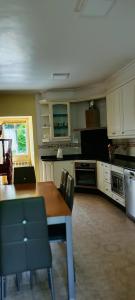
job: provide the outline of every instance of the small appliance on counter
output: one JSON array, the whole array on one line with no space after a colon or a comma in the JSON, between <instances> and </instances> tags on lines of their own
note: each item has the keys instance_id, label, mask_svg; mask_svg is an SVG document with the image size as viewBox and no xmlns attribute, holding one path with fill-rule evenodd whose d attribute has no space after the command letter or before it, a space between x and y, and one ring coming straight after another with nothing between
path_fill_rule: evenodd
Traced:
<instances>
[{"instance_id":1,"label":"small appliance on counter","mask_svg":"<svg viewBox=\"0 0 135 300\"><path fill-rule=\"evenodd\" d=\"M57 159L62 159L63 157L63 152L61 147L59 146L58 150L57 151Z\"/></svg>"}]
</instances>

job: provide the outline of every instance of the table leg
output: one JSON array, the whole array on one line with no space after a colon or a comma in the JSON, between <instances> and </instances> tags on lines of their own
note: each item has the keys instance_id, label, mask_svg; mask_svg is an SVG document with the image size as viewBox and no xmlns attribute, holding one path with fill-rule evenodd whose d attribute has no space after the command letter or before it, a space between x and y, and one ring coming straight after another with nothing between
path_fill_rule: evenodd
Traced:
<instances>
[{"instance_id":1,"label":"table leg","mask_svg":"<svg viewBox=\"0 0 135 300\"><path fill-rule=\"evenodd\" d=\"M75 286L74 277L75 279L74 272L73 255L73 251L72 234L72 221L71 216L67 216L66 219L66 227L67 245L67 260L68 278L68 299L70 300L74 300L76 299L75 292Z\"/></svg>"}]
</instances>

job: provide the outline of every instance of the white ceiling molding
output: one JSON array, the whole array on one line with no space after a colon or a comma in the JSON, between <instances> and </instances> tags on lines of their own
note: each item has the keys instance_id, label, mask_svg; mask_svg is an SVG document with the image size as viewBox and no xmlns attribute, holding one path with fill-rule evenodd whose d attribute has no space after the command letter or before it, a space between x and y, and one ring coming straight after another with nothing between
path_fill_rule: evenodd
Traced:
<instances>
[{"instance_id":1,"label":"white ceiling molding","mask_svg":"<svg viewBox=\"0 0 135 300\"><path fill-rule=\"evenodd\" d=\"M132 80L135 79L135 60L134 60L128 64L115 73L110 77L106 80L107 93L114 90L114 89L118 88L123 85Z\"/></svg>"},{"instance_id":2,"label":"white ceiling molding","mask_svg":"<svg viewBox=\"0 0 135 300\"><path fill-rule=\"evenodd\" d=\"M50 101L60 101L64 102L65 101L76 102L89 100L93 98L95 99L104 98L106 95L106 82L102 82L97 84L86 86L86 87L70 89L60 89L49 91L45 91L41 93L36 94L36 98L39 102L39 100Z\"/></svg>"}]
</instances>

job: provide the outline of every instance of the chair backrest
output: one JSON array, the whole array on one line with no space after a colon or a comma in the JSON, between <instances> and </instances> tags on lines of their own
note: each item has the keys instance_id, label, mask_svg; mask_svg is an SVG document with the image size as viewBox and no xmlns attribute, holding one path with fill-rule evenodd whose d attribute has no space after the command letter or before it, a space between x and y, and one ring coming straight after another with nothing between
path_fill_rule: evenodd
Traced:
<instances>
[{"instance_id":1,"label":"chair backrest","mask_svg":"<svg viewBox=\"0 0 135 300\"><path fill-rule=\"evenodd\" d=\"M71 211L72 211L73 207L74 193L74 178L70 175L68 173L67 182L66 189L65 200Z\"/></svg>"},{"instance_id":2,"label":"chair backrest","mask_svg":"<svg viewBox=\"0 0 135 300\"><path fill-rule=\"evenodd\" d=\"M63 168L61 174L60 188L60 192L61 192L64 198L65 198L66 190L67 180L68 174L69 174L67 170Z\"/></svg>"},{"instance_id":3,"label":"chair backrest","mask_svg":"<svg viewBox=\"0 0 135 300\"><path fill-rule=\"evenodd\" d=\"M27 167L15 167L14 170L14 184L30 183L36 183L36 179L34 167L33 166L29 166Z\"/></svg>"},{"instance_id":4,"label":"chair backrest","mask_svg":"<svg viewBox=\"0 0 135 300\"><path fill-rule=\"evenodd\" d=\"M0 262L0 275L6 275L24 271L33 270L51 267L52 263L52 259L50 247L48 240L48 234L47 221L43 197L34 197L30 198L16 199L4 201L0 201L0 253L1 257Z\"/></svg>"}]
</instances>

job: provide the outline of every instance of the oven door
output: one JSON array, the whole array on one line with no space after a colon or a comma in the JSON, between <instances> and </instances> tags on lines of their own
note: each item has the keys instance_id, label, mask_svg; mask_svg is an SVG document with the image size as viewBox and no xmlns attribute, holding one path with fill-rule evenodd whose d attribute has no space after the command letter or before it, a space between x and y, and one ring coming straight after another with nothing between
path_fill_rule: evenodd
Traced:
<instances>
[{"instance_id":1,"label":"oven door","mask_svg":"<svg viewBox=\"0 0 135 300\"><path fill-rule=\"evenodd\" d=\"M113 192L123 197L124 197L124 175L116 172L115 171L111 171L111 188L112 192Z\"/></svg>"},{"instance_id":2,"label":"oven door","mask_svg":"<svg viewBox=\"0 0 135 300\"><path fill-rule=\"evenodd\" d=\"M75 171L75 177L76 187L89 188L96 188L96 169L95 167L87 169L82 168L80 167L81 168L76 168Z\"/></svg>"}]
</instances>

